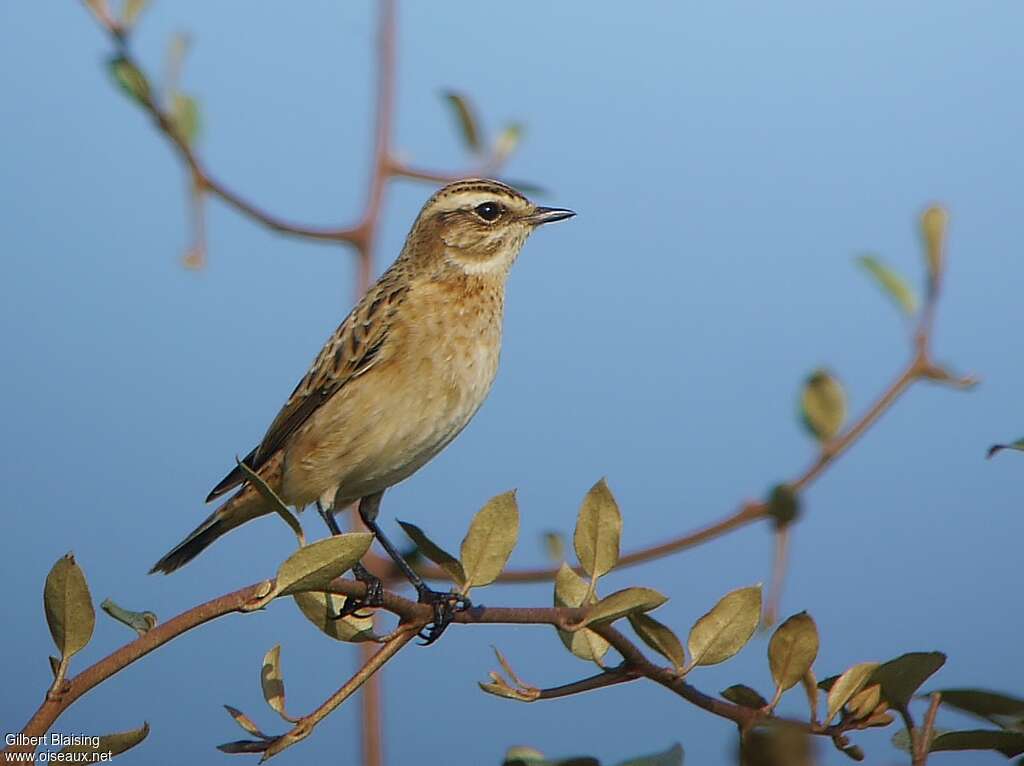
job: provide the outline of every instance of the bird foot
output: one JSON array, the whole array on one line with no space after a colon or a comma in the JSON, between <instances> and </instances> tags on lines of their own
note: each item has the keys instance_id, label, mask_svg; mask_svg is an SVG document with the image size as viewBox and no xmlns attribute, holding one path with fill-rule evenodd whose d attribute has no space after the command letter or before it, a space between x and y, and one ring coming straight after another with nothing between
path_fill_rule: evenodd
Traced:
<instances>
[{"instance_id":1,"label":"bird foot","mask_svg":"<svg viewBox=\"0 0 1024 766\"><path fill-rule=\"evenodd\" d=\"M432 606L433 610L433 619L418 635L422 640L421 645L427 646L437 641L452 621L457 612L464 611L472 607L472 603L468 597L452 592L445 593L432 590L424 585L418 588L418 602Z\"/></svg>"},{"instance_id":2,"label":"bird foot","mask_svg":"<svg viewBox=\"0 0 1024 766\"><path fill-rule=\"evenodd\" d=\"M346 597L343 607L331 619L338 620L350 615L362 618L370 616L366 614L359 614L360 610L370 608L376 608L382 606L384 602L384 590L382 581L359 563L352 570L356 580L363 583L367 589L362 598Z\"/></svg>"}]
</instances>

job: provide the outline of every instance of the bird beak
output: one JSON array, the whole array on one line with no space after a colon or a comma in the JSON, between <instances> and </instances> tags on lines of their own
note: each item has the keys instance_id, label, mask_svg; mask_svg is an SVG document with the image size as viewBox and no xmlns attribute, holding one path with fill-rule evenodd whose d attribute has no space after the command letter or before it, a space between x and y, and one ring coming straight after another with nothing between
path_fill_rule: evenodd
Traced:
<instances>
[{"instance_id":1,"label":"bird beak","mask_svg":"<svg viewBox=\"0 0 1024 766\"><path fill-rule=\"evenodd\" d=\"M537 207L534 213L527 218L528 222L535 226L537 226L567 219L577 215L573 210L547 207Z\"/></svg>"}]
</instances>

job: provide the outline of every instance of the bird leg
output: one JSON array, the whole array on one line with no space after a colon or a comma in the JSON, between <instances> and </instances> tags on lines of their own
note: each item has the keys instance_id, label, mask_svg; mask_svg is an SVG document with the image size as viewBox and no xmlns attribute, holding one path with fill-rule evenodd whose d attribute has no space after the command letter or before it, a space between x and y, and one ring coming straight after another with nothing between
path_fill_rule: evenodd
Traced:
<instances>
[{"instance_id":1,"label":"bird leg","mask_svg":"<svg viewBox=\"0 0 1024 766\"><path fill-rule=\"evenodd\" d=\"M331 619L340 619L349 615L364 616L356 614L360 609L383 606L383 582L365 568L359 561L352 568L355 579L366 586L366 592L362 598L346 597L344 605L337 615L332 615ZM332 509L328 509L318 500L316 506L319 514L326 524L332 535L338 535L342 534Z\"/></svg>"},{"instance_id":2,"label":"bird leg","mask_svg":"<svg viewBox=\"0 0 1024 766\"><path fill-rule=\"evenodd\" d=\"M455 613L471 607L471 602L467 597L451 592L445 593L432 590L412 568L397 549L384 534L376 522L383 493L382 491L361 499L358 508L361 519L416 590L418 595L418 602L430 605L433 609L433 619L418 636L423 640L422 645L429 645L436 641L451 622Z\"/></svg>"}]
</instances>

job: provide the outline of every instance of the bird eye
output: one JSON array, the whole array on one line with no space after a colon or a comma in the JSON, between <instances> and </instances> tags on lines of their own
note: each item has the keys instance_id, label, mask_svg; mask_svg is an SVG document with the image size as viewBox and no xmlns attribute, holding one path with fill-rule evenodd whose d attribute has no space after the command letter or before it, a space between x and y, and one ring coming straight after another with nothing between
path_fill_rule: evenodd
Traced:
<instances>
[{"instance_id":1,"label":"bird eye","mask_svg":"<svg viewBox=\"0 0 1024 766\"><path fill-rule=\"evenodd\" d=\"M503 211L502 206L495 202L486 202L479 205L475 208L475 213L482 219L487 222L493 222L499 218Z\"/></svg>"}]
</instances>

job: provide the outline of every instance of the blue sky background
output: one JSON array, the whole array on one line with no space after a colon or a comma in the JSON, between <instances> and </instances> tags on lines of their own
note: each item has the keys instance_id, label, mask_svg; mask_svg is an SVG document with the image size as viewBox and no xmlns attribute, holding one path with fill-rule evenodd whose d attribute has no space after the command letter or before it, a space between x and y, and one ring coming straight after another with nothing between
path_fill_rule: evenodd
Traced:
<instances>
[{"instance_id":1,"label":"blue sky background","mask_svg":"<svg viewBox=\"0 0 1024 766\"><path fill-rule=\"evenodd\" d=\"M383 517L408 519L455 548L475 510L495 493L517 487L524 527L514 566L543 564L542 531L571 529L582 494L604 474L623 507L626 550L661 540L715 519L806 467L814 448L793 414L801 378L823 363L843 378L855 413L880 392L907 357L904 321L852 262L872 250L918 283L922 270L915 216L932 200L951 210L948 280L935 336L937 357L985 380L972 394L920 385L806 494L806 517L795 531L783 612L810 610L823 634L818 676L911 650L944 649L951 658L931 687L975 685L1022 693L1020 556L1024 459L1013 453L985 462L985 447L1024 432L1020 343L1022 54L1018 2L772 3L541 4L402 3L396 144L419 164L447 169L467 164L438 91L451 87L471 93L492 132L507 118L525 121L529 133L506 173L550 188L543 202L575 208L579 218L536 235L510 278L503 366L487 406L448 451L386 497ZM210 267L198 274L179 266L187 241L183 175L168 147L104 74L107 41L77 3L0 4L0 230L3 236L0 502L8 519L0 543L6 670L0 729L18 729L36 707L50 678L41 584L55 559L73 547L95 595L168 618L186 607L269 575L294 544L282 524L267 518L236 532L172 578L146 577L147 567L202 518L205 492L257 440L323 341L350 307L354 270L349 252L274 236L216 203L209 210ZM156 72L171 33L186 28L196 39L183 84L203 101L201 152L217 175L275 213L314 223L349 223L361 208L368 158L374 17L372 3L189 3L155 3L137 31L136 52ZM552 755L595 754L609 762L683 742L691 764L727 763L733 729L646 682L559 701L523 706L479 693L497 644L529 682L553 686L590 673L546 628L452 629L436 647L407 650L385 670L388 763L498 764L509 744L528 743ZM213 746L242 735L219 706L232 703L275 732L279 723L262 701L257 677L264 652L280 641L291 711L311 710L353 670L356 652L318 635L287 602L258 615L229 617L179 639L94 691L60 719L59 731L105 733L152 722L151 739L124 764L229 763ZM609 576L605 591L632 584L659 588L673 599L656 615L682 633L727 590L768 579L772 536L760 525L696 550ZM347 763L355 754L356 705L345 706L280 763ZM389 191L377 269L391 261L431 186L399 181ZM764 636L730 663L693 672L692 682L711 693L739 681L769 691ZM549 604L549 586L492 588L477 595L484 604ZM73 664L79 670L129 637L102 614L92 643ZM899 763L886 732L855 735L874 763ZM933 763L1003 763L1001 756L945 755ZM781 707L803 716L799 693ZM444 750L454 727L459 756ZM847 762L823 747L823 763ZM968 723L943 713L943 726Z\"/></svg>"}]
</instances>

